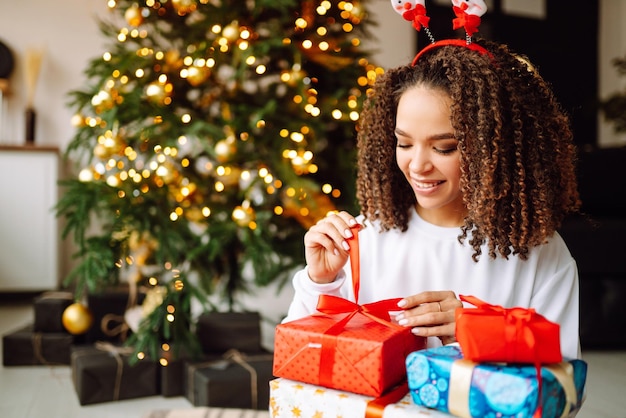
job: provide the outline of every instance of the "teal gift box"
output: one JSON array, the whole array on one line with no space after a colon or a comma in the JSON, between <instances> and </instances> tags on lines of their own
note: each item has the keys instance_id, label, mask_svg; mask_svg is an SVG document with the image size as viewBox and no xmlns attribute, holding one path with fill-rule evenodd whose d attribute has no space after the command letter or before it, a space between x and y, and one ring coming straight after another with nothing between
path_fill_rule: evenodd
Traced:
<instances>
[{"instance_id":1,"label":"teal gift box","mask_svg":"<svg viewBox=\"0 0 626 418\"><path fill-rule=\"evenodd\" d=\"M461 349L457 346L445 346L412 352L406 360L408 382L411 398L415 404L435 409L461 417L472 418L479 417L492 418L531 418L541 401L541 417L546 418L566 417L580 409L584 398L584 392L587 370L587 365L584 361L576 359L554 364L541 365L541 396L539 397L539 381L535 365L529 364L477 363L463 359Z\"/></svg>"}]
</instances>

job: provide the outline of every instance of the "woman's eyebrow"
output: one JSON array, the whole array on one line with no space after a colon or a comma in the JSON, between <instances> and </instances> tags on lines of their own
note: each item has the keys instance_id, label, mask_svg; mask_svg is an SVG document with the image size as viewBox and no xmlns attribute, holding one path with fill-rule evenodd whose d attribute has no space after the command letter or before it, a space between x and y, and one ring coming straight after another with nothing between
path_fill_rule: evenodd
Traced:
<instances>
[{"instance_id":1,"label":"woman's eyebrow","mask_svg":"<svg viewBox=\"0 0 626 418\"><path fill-rule=\"evenodd\" d=\"M435 134L428 137L429 140L441 140L456 139L456 138L452 132L447 132L449 133L445 133ZM396 127L395 132L398 136L411 137L411 135Z\"/></svg>"},{"instance_id":2,"label":"woman's eyebrow","mask_svg":"<svg viewBox=\"0 0 626 418\"><path fill-rule=\"evenodd\" d=\"M456 139L456 138L452 132L448 132L450 133L443 133L434 135L430 137L430 139L437 140L443 140L452 139Z\"/></svg>"}]
</instances>

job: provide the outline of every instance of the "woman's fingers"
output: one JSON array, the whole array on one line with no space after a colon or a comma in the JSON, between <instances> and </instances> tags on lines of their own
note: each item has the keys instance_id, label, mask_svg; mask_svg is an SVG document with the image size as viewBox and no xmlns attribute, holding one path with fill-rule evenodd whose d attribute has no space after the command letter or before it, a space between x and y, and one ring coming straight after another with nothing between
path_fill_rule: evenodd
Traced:
<instances>
[{"instance_id":1,"label":"woman's fingers","mask_svg":"<svg viewBox=\"0 0 626 418\"><path fill-rule=\"evenodd\" d=\"M305 236L305 246L310 247L323 246L327 251L335 253L335 249L348 252L350 248L347 240L353 237L352 226L356 225L356 219L346 212L342 212L338 214L331 215L321 220L309 230Z\"/></svg>"},{"instance_id":2,"label":"woman's fingers","mask_svg":"<svg viewBox=\"0 0 626 418\"><path fill-rule=\"evenodd\" d=\"M463 305L457 298L455 293L451 291L426 291L418 294L408 296L403 299L401 307L405 309L421 307L423 311L429 311L433 309L434 305L429 307L428 304L439 303L443 311L444 310L453 310Z\"/></svg>"},{"instance_id":3,"label":"woman's fingers","mask_svg":"<svg viewBox=\"0 0 626 418\"><path fill-rule=\"evenodd\" d=\"M310 277L313 281L320 283L325 283L334 279L347 260L350 247L348 241L353 235L350 225L357 225L354 217L346 212L342 212L328 216L320 221L309 229L305 235L304 239L305 249L305 255Z\"/></svg>"},{"instance_id":4,"label":"woman's fingers","mask_svg":"<svg viewBox=\"0 0 626 418\"><path fill-rule=\"evenodd\" d=\"M446 344L455 341L455 309L462 306L461 301L456 298L456 294L451 291L428 291L406 297L398 304L404 309L396 318L398 324L411 328L414 334L426 337L439 337L445 345Z\"/></svg>"}]
</instances>

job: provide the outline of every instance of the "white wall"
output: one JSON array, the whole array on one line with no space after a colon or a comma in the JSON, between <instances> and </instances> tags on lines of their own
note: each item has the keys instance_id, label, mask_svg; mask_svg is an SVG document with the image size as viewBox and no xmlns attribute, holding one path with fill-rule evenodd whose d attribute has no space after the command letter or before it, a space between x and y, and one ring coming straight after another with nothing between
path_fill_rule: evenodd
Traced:
<instances>
[{"instance_id":1,"label":"white wall","mask_svg":"<svg viewBox=\"0 0 626 418\"><path fill-rule=\"evenodd\" d=\"M25 127L24 112L26 105L26 82L25 71L26 50L33 48L45 48L45 53L40 72L34 98L34 107L37 112L37 121L35 138L36 144L57 146L63 149L72 137L73 131L70 122L72 113L66 105L68 99L67 92L84 86L83 72L89 59L102 54L104 42L93 17L97 15L107 16L106 0L69 0L57 1L35 0L0 0L0 39L11 48L15 57L16 64L10 79L11 93L4 98L6 110L3 124L0 128L0 144L22 145L25 139Z\"/></svg>"},{"instance_id":2,"label":"white wall","mask_svg":"<svg viewBox=\"0 0 626 418\"><path fill-rule=\"evenodd\" d=\"M375 63L385 68L391 68L411 62L415 54L416 44L416 34L411 24L394 11L389 0L369 0L369 9L371 18L377 26L371 28L373 39L367 39L367 48L372 48L374 52L372 59Z\"/></svg>"}]
</instances>

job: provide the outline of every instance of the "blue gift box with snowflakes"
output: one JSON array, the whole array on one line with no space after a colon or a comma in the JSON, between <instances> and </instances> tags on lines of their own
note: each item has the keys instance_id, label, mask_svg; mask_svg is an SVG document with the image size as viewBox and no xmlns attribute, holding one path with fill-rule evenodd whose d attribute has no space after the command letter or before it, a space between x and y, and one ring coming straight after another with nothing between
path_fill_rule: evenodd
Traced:
<instances>
[{"instance_id":1,"label":"blue gift box with snowflakes","mask_svg":"<svg viewBox=\"0 0 626 418\"><path fill-rule=\"evenodd\" d=\"M584 361L576 359L554 364L541 365L539 382L536 365L528 364L477 363L463 359L460 347L452 345L417 351L410 354L406 360L408 384L413 403L435 409L461 417L509 418L532 418L538 408L543 418L572 416L581 407L584 397L587 365Z\"/></svg>"}]
</instances>

